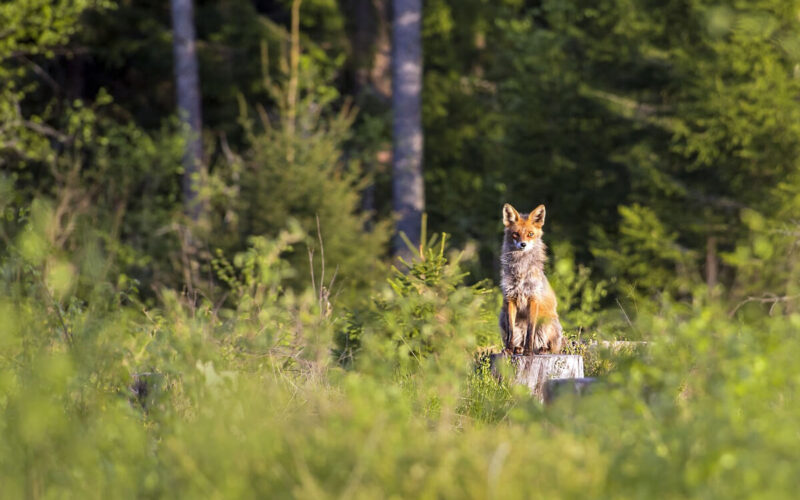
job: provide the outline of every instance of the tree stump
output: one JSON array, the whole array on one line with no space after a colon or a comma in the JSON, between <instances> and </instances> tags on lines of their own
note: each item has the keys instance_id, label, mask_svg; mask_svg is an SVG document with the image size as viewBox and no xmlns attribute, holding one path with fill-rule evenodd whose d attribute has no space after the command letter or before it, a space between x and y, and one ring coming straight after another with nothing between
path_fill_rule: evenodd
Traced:
<instances>
[{"instance_id":1,"label":"tree stump","mask_svg":"<svg viewBox=\"0 0 800 500\"><path fill-rule=\"evenodd\" d=\"M491 369L493 374L502 380L503 370L499 367L502 362L509 362L513 371L511 378L511 383L528 386L532 396L543 402L545 394L544 387L547 381L553 379L584 378L584 367L582 355L531 355L527 356L519 355L508 356L504 354L492 354L491 359Z\"/></svg>"}]
</instances>

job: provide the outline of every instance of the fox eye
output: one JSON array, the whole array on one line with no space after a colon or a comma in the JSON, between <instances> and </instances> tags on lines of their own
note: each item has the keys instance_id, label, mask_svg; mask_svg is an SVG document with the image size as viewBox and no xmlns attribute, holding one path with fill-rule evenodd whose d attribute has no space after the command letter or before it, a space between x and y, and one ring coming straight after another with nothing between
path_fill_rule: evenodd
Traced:
<instances>
[{"instance_id":1,"label":"fox eye","mask_svg":"<svg viewBox=\"0 0 800 500\"><path fill-rule=\"evenodd\" d=\"M519 237L519 233L516 232L512 234L513 239L518 239Z\"/></svg>"},{"instance_id":2,"label":"fox eye","mask_svg":"<svg viewBox=\"0 0 800 500\"><path fill-rule=\"evenodd\" d=\"M531 239L534 235L533 231L532 233L531 231L528 235L528 237L531 237Z\"/></svg>"}]
</instances>

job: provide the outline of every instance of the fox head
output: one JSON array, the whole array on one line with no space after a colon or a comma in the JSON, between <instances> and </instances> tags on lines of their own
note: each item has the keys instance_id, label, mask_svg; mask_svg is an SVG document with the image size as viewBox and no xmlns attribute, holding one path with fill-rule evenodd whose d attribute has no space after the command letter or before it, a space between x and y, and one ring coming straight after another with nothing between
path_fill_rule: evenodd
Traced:
<instances>
[{"instance_id":1,"label":"fox head","mask_svg":"<svg viewBox=\"0 0 800 500\"><path fill-rule=\"evenodd\" d=\"M505 239L504 243L507 248L519 251L526 251L532 249L536 240L541 238L543 232L542 228L545 220L545 205L540 205L528 214L519 214L516 209L509 204L503 205L503 221L505 228Z\"/></svg>"}]
</instances>

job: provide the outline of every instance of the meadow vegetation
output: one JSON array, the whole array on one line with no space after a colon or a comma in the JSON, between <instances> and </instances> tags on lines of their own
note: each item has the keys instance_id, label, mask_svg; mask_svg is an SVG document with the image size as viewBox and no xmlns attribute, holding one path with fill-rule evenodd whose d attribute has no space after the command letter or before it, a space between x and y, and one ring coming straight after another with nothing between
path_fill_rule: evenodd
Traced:
<instances>
[{"instance_id":1,"label":"meadow vegetation","mask_svg":"<svg viewBox=\"0 0 800 500\"><path fill-rule=\"evenodd\" d=\"M409 269L373 286L362 308L328 310L312 288L289 289L290 268L280 255L302 235L288 230L275 239L255 238L250 248L222 264L231 295L222 302L163 288L152 306L109 281L89 279L93 270L23 241L38 241L47 249L47 226L37 228L31 221L3 267L0 403L2 410L0 462L7 497L169 497L178 492L187 497L557 497L791 497L795 488L796 420L800 411L794 395L800 380L794 368L800 347L792 340L800 319L797 314L736 314L699 297L694 304L664 301L656 313L639 314L633 324L651 344L643 354L613 359L600 387L583 399L564 397L544 408L519 388L498 384L476 357L498 343L496 327L497 294L489 288L465 284L455 256L434 245ZM52 223L52 211L34 215Z\"/></svg>"}]
</instances>

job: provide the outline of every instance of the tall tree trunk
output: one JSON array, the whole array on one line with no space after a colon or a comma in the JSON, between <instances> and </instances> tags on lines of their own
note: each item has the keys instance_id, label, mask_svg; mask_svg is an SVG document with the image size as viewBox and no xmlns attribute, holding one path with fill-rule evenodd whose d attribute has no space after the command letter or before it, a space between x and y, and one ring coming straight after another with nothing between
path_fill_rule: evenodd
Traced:
<instances>
[{"instance_id":1,"label":"tall tree trunk","mask_svg":"<svg viewBox=\"0 0 800 500\"><path fill-rule=\"evenodd\" d=\"M392 94L394 145L392 182L393 186L393 209L397 218L396 231L405 233L415 247L420 244L421 215L424 209L424 187L422 173L423 134L421 120L422 63L421 32L422 7L421 0L393 0L393 47L392 70ZM394 255L403 255L409 253L402 240L396 237L394 243Z\"/></svg>"},{"instance_id":2,"label":"tall tree trunk","mask_svg":"<svg viewBox=\"0 0 800 500\"><path fill-rule=\"evenodd\" d=\"M182 182L182 192L186 214L196 223L202 214L202 205L198 199L198 177L202 174L203 164L202 127L200 92L195 37L193 0L171 0L175 82L179 115L186 132L186 143L183 161L184 171Z\"/></svg>"}]
</instances>

